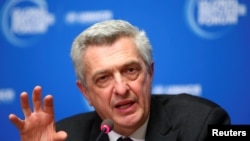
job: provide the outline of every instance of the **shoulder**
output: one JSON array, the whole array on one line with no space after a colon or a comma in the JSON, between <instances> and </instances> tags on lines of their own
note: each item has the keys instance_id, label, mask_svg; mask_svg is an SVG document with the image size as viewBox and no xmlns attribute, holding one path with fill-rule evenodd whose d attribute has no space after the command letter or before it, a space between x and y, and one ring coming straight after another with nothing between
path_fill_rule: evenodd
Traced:
<instances>
[{"instance_id":1,"label":"shoulder","mask_svg":"<svg viewBox=\"0 0 250 141\"><path fill-rule=\"evenodd\" d=\"M162 95L164 94L158 95L152 95L152 100L155 100L159 102L165 106L170 106L172 105L178 108L178 107L185 108L194 107L195 109L196 105L198 109L200 105L201 106L204 108L208 108L221 107L218 104L208 99L202 97L191 95L192 94L180 93L182 94L172 95Z\"/></svg>"},{"instance_id":2,"label":"shoulder","mask_svg":"<svg viewBox=\"0 0 250 141\"><path fill-rule=\"evenodd\" d=\"M76 123L76 125L87 124L88 126L88 123L92 123L92 121L96 120L97 116L95 112L89 112L85 113L82 113L70 116L66 118L62 119L58 121L57 122L56 124L59 129L59 127L68 126L74 126Z\"/></svg>"},{"instance_id":3,"label":"shoulder","mask_svg":"<svg viewBox=\"0 0 250 141\"><path fill-rule=\"evenodd\" d=\"M158 105L164 109L174 120L179 119L183 121L184 118L186 122L189 118L190 120L195 122L194 118L195 120L202 122L209 122L209 124L218 124L216 123L221 121L218 121L223 119L225 123L229 123L230 121L227 111L218 104L208 99L201 97L188 94L184 93L176 95L152 95L152 103L158 103Z\"/></svg>"},{"instance_id":4,"label":"shoulder","mask_svg":"<svg viewBox=\"0 0 250 141\"><path fill-rule=\"evenodd\" d=\"M177 95L152 95L152 103L151 107L152 117L160 119L159 122L163 123L164 119L171 126L172 131L179 130L181 135L179 136L180 140L206 140L208 131L208 125L215 125L230 124L230 118L227 112L221 106L214 102L210 100L201 97L195 96L188 94L179 94ZM157 114L159 116L153 116Z\"/></svg>"},{"instance_id":5,"label":"shoulder","mask_svg":"<svg viewBox=\"0 0 250 141\"><path fill-rule=\"evenodd\" d=\"M67 132L68 136L67 141L69 140L69 141L91 140L98 135L99 127L101 120L99 116L98 116L96 112L86 112L88 113L83 113L71 116L58 121L57 123L56 121L56 130L59 131L63 131Z\"/></svg>"},{"instance_id":6,"label":"shoulder","mask_svg":"<svg viewBox=\"0 0 250 141\"><path fill-rule=\"evenodd\" d=\"M66 118L60 120L56 123L58 126L67 124L78 123L93 121L96 117L96 113L94 112L88 112L86 113L82 113L70 116Z\"/></svg>"}]
</instances>

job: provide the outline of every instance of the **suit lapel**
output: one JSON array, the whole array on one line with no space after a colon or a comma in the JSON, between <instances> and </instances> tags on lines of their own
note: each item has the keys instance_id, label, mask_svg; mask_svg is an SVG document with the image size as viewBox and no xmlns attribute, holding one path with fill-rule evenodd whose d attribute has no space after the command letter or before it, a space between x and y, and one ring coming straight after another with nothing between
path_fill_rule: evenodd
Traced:
<instances>
[{"instance_id":1,"label":"suit lapel","mask_svg":"<svg viewBox=\"0 0 250 141\"><path fill-rule=\"evenodd\" d=\"M94 120L95 122L93 124L91 130L90 128L91 132L90 131L91 134L89 140L91 141L95 141L99 135L100 133L100 127L102 120L96 113L96 119ZM109 138L107 134L104 134L100 140L101 141L109 141Z\"/></svg>"},{"instance_id":2,"label":"suit lapel","mask_svg":"<svg viewBox=\"0 0 250 141\"><path fill-rule=\"evenodd\" d=\"M151 103L150 118L148 124L145 141L176 141L179 133L179 130L173 130L171 126L170 122L168 118L168 114L161 103L156 99L152 96Z\"/></svg>"}]
</instances>

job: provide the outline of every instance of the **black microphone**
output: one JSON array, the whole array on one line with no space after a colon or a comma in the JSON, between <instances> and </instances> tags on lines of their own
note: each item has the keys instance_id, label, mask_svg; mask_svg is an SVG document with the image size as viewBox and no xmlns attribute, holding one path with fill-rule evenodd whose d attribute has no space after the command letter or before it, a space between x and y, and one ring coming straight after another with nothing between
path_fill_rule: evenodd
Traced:
<instances>
[{"instance_id":1,"label":"black microphone","mask_svg":"<svg viewBox=\"0 0 250 141\"><path fill-rule=\"evenodd\" d=\"M106 119L102 121L100 128L101 132L97 138L96 141L99 141L104 134L106 133L107 134L113 129L114 125L113 121L110 119Z\"/></svg>"}]
</instances>

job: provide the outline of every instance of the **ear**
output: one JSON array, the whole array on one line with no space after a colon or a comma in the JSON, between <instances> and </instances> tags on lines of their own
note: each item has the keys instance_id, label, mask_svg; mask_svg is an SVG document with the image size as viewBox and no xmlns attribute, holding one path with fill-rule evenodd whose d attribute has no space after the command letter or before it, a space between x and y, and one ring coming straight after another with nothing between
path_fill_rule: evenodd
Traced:
<instances>
[{"instance_id":1,"label":"ear","mask_svg":"<svg viewBox=\"0 0 250 141\"><path fill-rule=\"evenodd\" d=\"M152 80L154 73L154 62L152 62L150 67L150 71L149 69L150 72L149 72L151 77Z\"/></svg>"},{"instance_id":2,"label":"ear","mask_svg":"<svg viewBox=\"0 0 250 141\"><path fill-rule=\"evenodd\" d=\"M88 102L90 106L92 106L92 102L90 97L89 94L89 93L86 87L82 84L80 80L77 80L76 82L77 86L81 92L84 97L85 97Z\"/></svg>"}]
</instances>

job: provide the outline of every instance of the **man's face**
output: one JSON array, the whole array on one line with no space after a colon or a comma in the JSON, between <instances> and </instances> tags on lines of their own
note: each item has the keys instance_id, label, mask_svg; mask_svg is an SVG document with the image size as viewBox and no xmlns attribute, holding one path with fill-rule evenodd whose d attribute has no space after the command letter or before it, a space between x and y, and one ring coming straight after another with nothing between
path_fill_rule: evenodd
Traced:
<instances>
[{"instance_id":1,"label":"man's face","mask_svg":"<svg viewBox=\"0 0 250 141\"><path fill-rule=\"evenodd\" d=\"M151 66L150 70L148 71L147 67L142 59L139 55L137 51L134 43L132 39L128 38L120 38L113 44L109 45L95 46L91 46L87 49L86 53L83 57L83 61L85 64L86 71L84 75L86 79L87 88L80 84L80 81L78 81L78 86L84 95L87 99L90 105L94 106L95 109L99 115L102 119L111 118L114 122L114 130L122 134L129 134L133 132L143 124L146 120L149 114L150 105L151 87L153 72L153 63Z\"/></svg>"}]
</instances>

